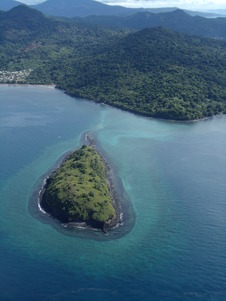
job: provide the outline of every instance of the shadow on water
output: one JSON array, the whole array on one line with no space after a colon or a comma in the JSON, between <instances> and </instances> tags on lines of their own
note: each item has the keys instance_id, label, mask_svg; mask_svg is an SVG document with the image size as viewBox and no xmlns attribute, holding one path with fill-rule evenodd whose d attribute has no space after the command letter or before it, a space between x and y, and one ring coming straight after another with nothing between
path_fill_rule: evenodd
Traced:
<instances>
[{"instance_id":1,"label":"shadow on water","mask_svg":"<svg viewBox=\"0 0 226 301\"><path fill-rule=\"evenodd\" d=\"M46 179L54 170L59 167L64 160L71 152L66 153L62 157L57 160L55 165L39 178L38 182L35 184L34 189L29 201L28 208L29 213L35 218L41 221L42 223L49 224L59 232L65 235L73 237L87 239L91 239L99 241L107 241L121 238L128 234L132 229L134 227L136 218L134 210L132 204L128 195L124 188L123 183L120 177L116 167L109 159L107 155L103 150L100 143L95 140L95 147L103 158L107 161L110 167L110 175L109 175L121 207L121 222L115 227L109 230L108 235L104 234L102 230L85 227L80 226L76 227L68 227L64 224L60 223L59 221L43 211L40 207L39 200L40 202L40 192L42 189ZM87 144L86 138L87 134L86 132L81 139L80 145Z\"/></svg>"}]
</instances>

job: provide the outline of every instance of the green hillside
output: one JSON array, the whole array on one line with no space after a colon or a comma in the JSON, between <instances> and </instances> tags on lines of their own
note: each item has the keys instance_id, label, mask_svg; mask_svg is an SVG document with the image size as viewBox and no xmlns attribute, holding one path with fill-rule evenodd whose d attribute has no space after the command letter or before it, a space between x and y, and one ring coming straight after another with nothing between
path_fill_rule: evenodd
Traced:
<instances>
[{"instance_id":1,"label":"green hillside","mask_svg":"<svg viewBox=\"0 0 226 301\"><path fill-rule=\"evenodd\" d=\"M226 43L218 41L189 36L160 28L155 29L148 29L131 34L118 41L93 58L68 65L63 72L67 77L58 82L56 77L57 85L71 95L82 97L105 103L148 116L180 120L191 120L226 112Z\"/></svg>"},{"instance_id":2,"label":"green hillside","mask_svg":"<svg viewBox=\"0 0 226 301\"><path fill-rule=\"evenodd\" d=\"M22 5L2 14L0 21L0 65L1 70L15 71L29 69L33 69L33 75L30 79L30 83L48 84L53 83L53 76L56 70L60 73L61 67L65 62L69 62L73 60L79 60L83 57L86 58L98 52L99 46L103 47L104 45L121 36L121 34L107 29L82 24L78 25L48 17L37 11L26 6Z\"/></svg>"},{"instance_id":3,"label":"green hillside","mask_svg":"<svg viewBox=\"0 0 226 301\"><path fill-rule=\"evenodd\" d=\"M98 153L92 148L84 145L82 148L76 151L65 160L61 166L55 171L47 181L44 193L42 197L41 206L49 213L64 223L77 222L83 222L96 228L107 229L112 222L116 218L116 214L105 177L105 166Z\"/></svg>"}]
</instances>

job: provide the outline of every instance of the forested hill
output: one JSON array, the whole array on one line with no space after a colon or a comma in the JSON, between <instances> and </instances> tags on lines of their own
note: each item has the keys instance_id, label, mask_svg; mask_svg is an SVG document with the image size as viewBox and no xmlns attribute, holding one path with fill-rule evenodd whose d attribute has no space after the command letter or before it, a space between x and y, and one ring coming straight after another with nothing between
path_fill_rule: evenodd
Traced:
<instances>
[{"instance_id":1,"label":"forested hill","mask_svg":"<svg viewBox=\"0 0 226 301\"><path fill-rule=\"evenodd\" d=\"M40 83L53 83L51 75L55 69L56 64L62 65L64 61L69 62L78 59L95 55L99 50L99 44L103 48L105 44L109 44L113 40L118 39L122 34L111 30L83 24L74 24L51 18L44 15L40 12L25 5L20 5L7 12L1 12L0 23L0 70L7 70L11 71L27 69L34 69L33 81ZM37 76L35 79L35 73Z\"/></svg>"},{"instance_id":2,"label":"forested hill","mask_svg":"<svg viewBox=\"0 0 226 301\"><path fill-rule=\"evenodd\" d=\"M119 31L114 31L84 24L75 24L46 17L39 12L24 6L19 6L4 14L0 19L0 63L1 69L10 71L32 69L31 73L24 81L25 83L42 84L55 83L58 88L65 90L68 94L108 104L137 113L149 116L180 120L190 120L220 113L226 113L226 42L209 39L194 37L162 28L153 28L131 33ZM20 82L22 78L18 78L14 82Z\"/></svg>"},{"instance_id":3,"label":"forested hill","mask_svg":"<svg viewBox=\"0 0 226 301\"><path fill-rule=\"evenodd\" d=\"M74 62L64 69L65 81L58 82L58 86L63 89L69 94L102 102L128 110L149 116L183 120L189 120L213 115L222 112L226 113L226 42L189 36L160 28L147 29L131 34L120 40L110 47L89 60L85 60L78 63Z\"/></svg>"},{"instance_id":4,"label":"forested hill","mask_svg":"<svg viewBox=\"0 0 226 301\"><path fill-rule=\"evenodd\" d=\"M25 30L25 36L30 32L34 33L35 32L39 33L40 31L45 29L49 31L54 29L53 28L60 23L51 18L47 17L37 10L28 7L28 6L24 5L20 5L6 12L2 12L1 19L0 18L1 30L1 34L4 33L9 33L10 30L19 32Z\"/></svg>"},{"instance_id":5,"label":"forested hill","mask_svg":"<svg viewBox=\"0 0 226 301\"><path fill-rule=\"evenodd\" d=\"M93 24L105 26L115 29L131 29L136 30L154 27L163 26L170 29L188 34L201 36L220 39L226 39L226 18L214 18L210 19L202 17L196 16L193 17L183 11L179 9L171 12L159 13L141 12L127 16L122 17L116 16L91 16L84 18L75 18L74 21L89 24Z\"/></svg>"}]
</instances>

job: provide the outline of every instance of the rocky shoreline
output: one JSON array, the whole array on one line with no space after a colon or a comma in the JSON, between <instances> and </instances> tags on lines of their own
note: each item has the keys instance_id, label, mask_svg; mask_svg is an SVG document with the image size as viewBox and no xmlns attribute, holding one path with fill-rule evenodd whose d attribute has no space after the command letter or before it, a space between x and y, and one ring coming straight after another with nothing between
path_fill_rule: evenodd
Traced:
<instances>
[{"instance_id":1,"label":"rocky shoreline","mask_svg":"<svg viewBox=\"0 0 226 301\"><path fill-rule=\"evenodd\" d=\"M51 173L50 175L45 178L42 188L39 192L38 203L39 210L43 213L47 214L59 222L65 228L71 229L75 228L79 229L102 230L106 235L110 229L117 227L122 223L122 218L123 216L120 203L111 175L112 171L109 164L97 150L94 140L88 132L84 139L86 144L90 147L94 148L98 153L105 167L105 177L108 187L113 206L115 210L116 216L112 219L104 223L92 223L85 221L68 222L64 222L55 216L51 214L51 210L46 206L45 197L45 192L48 186L48 181L51 177L54 172L69 158L72 152L68 153Z\"/></svg>"}]
</instances>

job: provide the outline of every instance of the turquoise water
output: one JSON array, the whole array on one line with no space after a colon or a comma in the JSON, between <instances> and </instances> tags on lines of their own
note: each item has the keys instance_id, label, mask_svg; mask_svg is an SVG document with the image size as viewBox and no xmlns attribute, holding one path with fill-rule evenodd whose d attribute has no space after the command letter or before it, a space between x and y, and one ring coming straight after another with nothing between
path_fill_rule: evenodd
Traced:
<instances>
[{"instance_id":1,"label":"turquoise water","mask_svg":"<svg viewBox=\"0 0 226 301\"><path fill-rule=\"evenodd\" d=\"M34 301L47 300L65 301L78 300L173 300L203 300L226 301L226 134L226 116L190 124L169 122L144 118L112 108L81 100L75 100L52 88L34 87L16 87L0 86L0 201L0 269L1 273L0 290L0 300ZM68 235L47 218L40 218L33 207L34 193L40 185L44 176L65 153L81 145L83 134L90 130L97 141L98 146L113 167L113 175L125 208L124 225L116 229L107 237L100 233L87 233L81 230Z\"/></svg>"}]
</instances>

